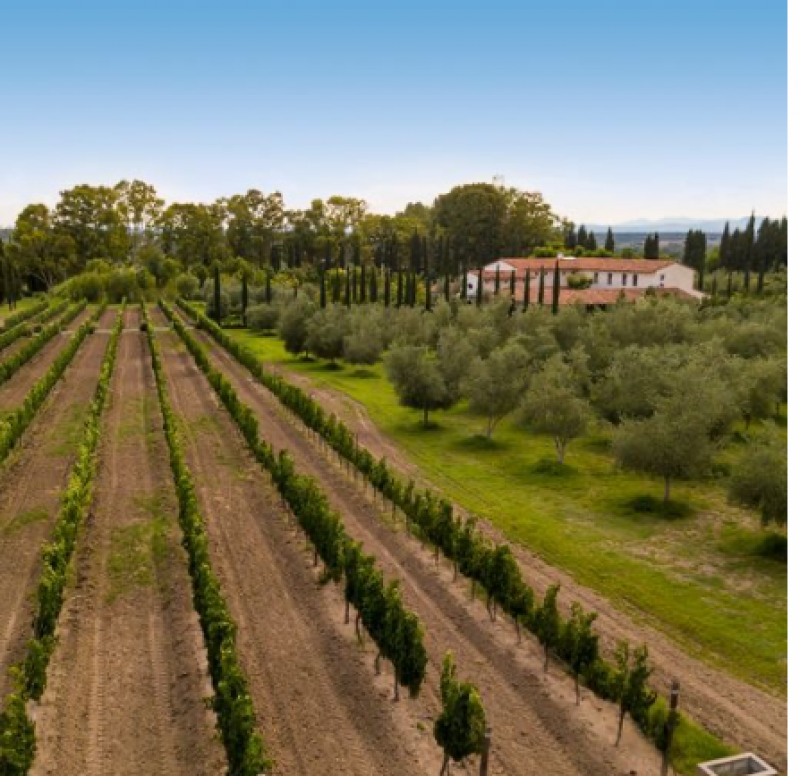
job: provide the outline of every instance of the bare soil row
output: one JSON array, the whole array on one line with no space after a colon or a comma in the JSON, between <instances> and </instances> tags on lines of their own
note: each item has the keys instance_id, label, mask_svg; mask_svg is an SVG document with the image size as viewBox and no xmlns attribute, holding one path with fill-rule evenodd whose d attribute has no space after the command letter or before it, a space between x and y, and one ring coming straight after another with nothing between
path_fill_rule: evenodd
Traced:
<instances>
[{"instance_id":1,"label":"bare soil row","mask_svg":"<svg viewBox=\"0 0 800 776\"><path fill-rule=\"evenodd\" d=\"M128 310L112 383L111 403L103 422L94 504L80 540L75 562L76 572L59 624L59 642L51 662L47 690L36 713L38 749L32 775L87 776L142 774L211 776L224 773L224 754L215 734L213 716L202 700L211 694L200 630L192 604L185 553L180 543L176 502L146 339L138 330L139 311Z\"/></svg>"},{"instance_id":2,"label":"bare soil row","mask_svg":"<svg viewBox=\"0 0 800 776\"><path fill-rule=\"evenodd\" d=\"M561 604L577 600L585 609L598 612L598 628L605 653L610 655L617 641L625 639L634 644L646 642L654 669L653 684L667 696L673 677L681 682L681 708L717 736L746 750L758 752L781 771L786 771L788 746L787 740L788 710L786 699L750 684L690 655L662 631L644 621L639 614L622 610L599 593L576 582L570 574L546 563L525 547L514 544L514 551L525 579L540 596L555 582L561 585ZM277 369L284 378L300 386L327 410L336 414L358 433L359 442L378 458L385 457L391 466L417 482L418 486L436 490L396 444L377 428L362 405L340 392L315 386L307 377L265 363L269 369ZM478 525L486 535L499 542L509 542L508 538L492 524L481 520Z\"/></svg>"},{"instance_id":3,"label":"bare soil row","mask_svg":"<svg viewBox=\"0 0 800 776\"><path fill-rule=\"evenodd\" d=\"M20 448L0 469L0 697L4 697L8 688L8 668L23 657L24 645L31 632L32 605L30 597L38 578L41 545L50 535L69 472L76 455L75 438L81 428L98 379L108 337L96 333L81 346L62 378L55 386L47 402L24 436ZM24 398L18 379L31 386L45 373L66 341L59 336L44 349L53 347L52 356L29 363L7 383L0 392L4 403L14 394L20 393L19 404ZM114 313L108 310L103 317L107 323L113 321ZM14 409L16 405L1 404L2 409Z\"/></svg>"},{"instance_id":4,"label":"bare soil row","mask_svg":"<svg viewBox=\"0 0 800 776\"><path fill-rule=\"evenodd\" d=\"M657 773L657 755L632 726L626 733L624 747L613 748L615 710L593 698L576 710L570 680L559 672L543 677L539 648L526 638L520 647L511 623L491 624L484 606L470 600L469 586L452 582L452 571L435 567L433 558L397 526L389 525L379 505L312 441L279 406L273 396L209 338L195 331L210 349L217 366L225 372L243 399L257 412L263 435L276 449L288 449L301 471L316 477L343 518L349 534L364 542L365 549L376 556L385 573L402 581L404 600L419 614L426 629L426 641L433 665L420 701L431 719L438 709L437 687L438 667L446 650L455 651L462 674L479 684L494 729L492 773L530 774L532 756L547 762L548 773Z\"/></svg>"}]
</instances>

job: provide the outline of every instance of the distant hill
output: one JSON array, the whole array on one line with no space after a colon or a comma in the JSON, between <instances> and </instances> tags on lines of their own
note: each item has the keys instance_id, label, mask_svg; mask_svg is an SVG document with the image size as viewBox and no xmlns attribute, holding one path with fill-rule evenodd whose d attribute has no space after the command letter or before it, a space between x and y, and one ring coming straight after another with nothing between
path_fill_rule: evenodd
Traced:
<instances>
[{"instance_id":1,"label":"distant hill","mask_svg":"<svg viewBox=\"0 0 800 776\"><path fill-rule=\"evenodd\" d=\"M727 221L730 225L731 230L738 228L745 229L749 216L739 218L721 219L703 219L679 217L673 217L657 219L646 219L632 220L610 225L614 232L629 233L650 233L655 231L669 233L684 233L692 229L697 229L710 233L721 233ZM604 233L610 224L594 225L587 225L587 229L593 231L597 234ZM756 217L756 226L760 224L763 218Z\"/></svg>"}]
</instances>

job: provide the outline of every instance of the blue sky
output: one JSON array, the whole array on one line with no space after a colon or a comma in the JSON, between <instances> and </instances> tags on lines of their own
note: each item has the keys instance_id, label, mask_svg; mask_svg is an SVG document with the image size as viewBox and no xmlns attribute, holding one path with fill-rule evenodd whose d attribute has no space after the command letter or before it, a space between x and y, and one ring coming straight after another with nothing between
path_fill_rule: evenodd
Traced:
<instances>
[{"instance_id":1,"label":"blue sky","mask_svg":"<svg viewBox=\"0 0 800 776\"><path fill-rule=\"evenodd\" d=\"M291 206L304 206L313 197L338 193L365 197L374 211L392 211L410 200L428 201L455 184L504 176L507 185L542 191L557 211L578 221L612 223L633 218L742 216L752 209L763 215L783 215L787 205L787 26L785 2L724 0L600 0L445 2L262 2L183 0L113 2L0 0L0 224L8 224L28 201L54 202L59 190L80 182L109 183L134 176L153 182L168 200L210 200L252 187L282 191Z\"/></svg>"}]
</instances>

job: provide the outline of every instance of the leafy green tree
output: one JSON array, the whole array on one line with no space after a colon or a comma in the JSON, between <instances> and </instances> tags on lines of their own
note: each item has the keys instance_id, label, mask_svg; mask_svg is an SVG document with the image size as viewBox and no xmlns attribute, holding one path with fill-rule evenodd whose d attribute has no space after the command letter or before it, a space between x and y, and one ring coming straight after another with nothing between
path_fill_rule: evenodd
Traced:
<instances>
[{"instance_id":1,"label":"leafy green tree","mask_svg":"<svg viewBox=\"0 0 800 776\"><path fill-rule=\"evenodd\" d=\"M315 312L315 306L306 297L299 297L286 307L281 316L278 331L279 336L288 352L297 355L304 353L308 354L309 323Z\"/></svg>"},{"instance_id":2,"label":"leafy green tree","mask_svg":"<svg viewBox=\"0 0 800 776\"><path fill-rule=\"evenodd\" d=\"M685 396L677 395L659 401L654 415L642 420L623 420L617 431L613 444L616 460L623 468L659 476L664 479L664 503L669 501L671 484L674 479L700 476L709 469L715 449L711 436L711 423L704 407L695 403L687 403Z\"/></svg>"},{"instance_id":3,"label":"leafy green tree","mask_svg":"<svg viewBox=\"0 0 800 776\"><path fill-rule=\"evenodd\" d=\"M580 604L576 602L571 605L571 615L564 625L561 639L561 651L568 665L575 682L576 705L580 704L581 699L580 690L580 679L591 665L597 660L599 653L598 636L592 630L593 624L597 616L595 612L588 613L584 612Z\"/></svg>"},{"instance_id":4,"label":"leafy green tree","mask_svg":"<svg viewBox=\"0 0 800 776\"><path fill-rule=\"evenodd\" d=\"M615 659L617 671L615 679L614 695L619 703L620 709L617 736L615 745L619 746L622 735L625 716L629 713L636 719L645 719L648 709L654 704L658 694L647 686L652 670L648 662L648 653L646 645L636 648L631 652L629 644L625 641L620 641L615 652Z\"/></svg>"},{"instance_id":5,"label":"leafy green tree","mask_svg":"<svg viewBox=\"0 0 800 776\"><path fill-rule=\"evenodd\" d=\"M754 440L749 443L731 475L729 486L729 495L731 500L758 510L764 525L775 524L779 526L785 526L787 522L788 508L788 472L786 443L780 432L773 424Z\"/></svg>"},{"instance_id":6,"label":"leafy green tree","mask_svg":"<svg viewBox=\"0 0 800 776\"><path fill-rule=\"evenodd\" d=\"M449 773L449 763L451 759L457 762L482 751L486 727L486 719L484 707L477 689L474 685L460 682L457 678L457 669L452 653L448 652L444 657L440 682L440 690L442 701L442 712L434 724L434 735L438 745L444 750L444 760L439 776Z\"/></svg>"},{"instance_id":7,"label":"leafy green tree","mask_svg":"<svg viewBox=\"0 0 800 776\"><path fill-rule=\"evenodd\" d=\"M437 345L438 360L448 393L456 399L461 397L464 392L464 384L472 366L480 357L472 340L464 335L460 329L454 326L449 326L441 331Z\"/></svg>"},{"instance_id":8,"label":"leafy green tree","mask_svg":"<svg viewBox=\"0 0 800 776\"><path fill-rule=\"evenodd\" d=\"M528 355L521 345L512 341L505 345L492 351L487 358L474 361L465 381L464 390L473 411L487 417L486 436L489 440L499 422L518 407L524 393L529 376Z\"/></svg>"},{"instance_id":9,"label":"leafy green tree","mask_svg":"<svg viewBox=\"0 0 800 776\"><path fill-rule=\"evenodd\" d=\"M360 364L371 365L378 362L383 348L383 341L380 320L376 315L368 314L359 316L354 318L350 332L345 336L344 345L344 358L346 362L353 364Z\"/></svg>"},{"instance_id":10,"label":"leafy green tree","mask_svg":"<svg viewBox=\"0 0 800 776\"><path fill-rule=\"evenodd\" d=\"M581 397L570 367L566 364L561 356L554 356L548 360L543 369L531 377L529 388L522 405L522 422L535 433L546 434L552 437L556 450L559 463L563 464L568 444L585 433L591 414L588 403Z\"/></svg>"},{"instance_id":11,"label":"leafy green tree","mask_svg":"<svg viewBox=\"0 0 800 776\"><path fill-rule=\"evenodd\" d=\"M453 405L454 399L448 390L438 363L428 355L426 348L417 346L402 346L391 349L385 357L387 375L395 390L402 406L423 410L423 426L429 427L429 412L439 409L445 409Z\"/></svg>"},{"instance_id":12,"label":"leafy green tree","mask_svg":"<svg viewBox=\"0 0 800 776\"><path fill-rule=\"evenodd\" d=\"M771 358L756 358L742 364L738 384L739 402L748 430L752 421L767 419L774 414L776 406L786 392L787 365L785 359Z\"/></svg>"},{"instance_id":13,"label":"leafy green tree","mask_svg":"<svg viewBox=\"0 0 800 776\"><path fill-rule=\"evenodd\" d=\"M306 343L307 349L317 357L333 362L343 355L345 338L348 333L348 319L336 305L316 312L308 322L308 335Z\"/></svg>"}]
</instances>

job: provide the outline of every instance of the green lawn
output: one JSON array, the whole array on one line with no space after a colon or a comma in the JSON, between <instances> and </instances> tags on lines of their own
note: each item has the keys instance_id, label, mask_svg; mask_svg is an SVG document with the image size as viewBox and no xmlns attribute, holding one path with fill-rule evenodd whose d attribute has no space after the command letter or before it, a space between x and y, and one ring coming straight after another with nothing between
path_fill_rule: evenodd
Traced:
<instances>
[{"instance_id":1,"label":"green lawn","mask_svg":"<svg viewBox=\"0 0 800 776\"><path fill-rule=\"evenodd\" d=\"M4 323L5 319L10 315L21 312L38 303L42 300L43 296L37 296L33 297L24 297L18 301L16 308L10 311L7 304L0 305L0 327Z\"/></svg>"},{"instance_id":2,"label":"green lawn","mask_svg":"<svg viewBox=\"0 0 800 776\"><path fill-rule=\"evenodd\" d=\"M463 405L432 416L436 427L423 430L418 413L400 407L382 368L331 367L323 363L302 361L288 355L279 340L245 331L229 330L266 360L307 376L317 384L341 391L361 403L377 426L400 445L431 481L455 501L492 522L514 540L526 546L551 564L569 571L578 581L599 591L634 614L669 633L693 653L750 681L785 692L787 643L786 564L759 555L763 537L755 516L727 505L723 480L676 483L672 494L687 514L670 517L636 508L631 501L643 494L661 498L663 484L657 480L616 470L609 452L609 437L600 432L574 443L567 452L567 466L560 472L551 440L532 436L505 420L490 443L480 436L485 424ZM723 455L728 462L737 452L735 443Z\"/></svg>"}]
</instances>

